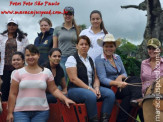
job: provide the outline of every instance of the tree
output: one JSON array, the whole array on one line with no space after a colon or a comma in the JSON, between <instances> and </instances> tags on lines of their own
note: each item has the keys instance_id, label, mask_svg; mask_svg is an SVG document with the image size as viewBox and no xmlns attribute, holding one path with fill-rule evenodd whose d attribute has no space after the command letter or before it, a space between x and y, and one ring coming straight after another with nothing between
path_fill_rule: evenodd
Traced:
<instances>
[{"instance_id":1,"label":"tree","mask_svg":"<svg viewBox=\"0 0 163 122\"><path fill-rule=\"evenodd\" d=\"M85 29L86 29L86 25L84 24L80 24L82 25L78 25L78 26L80 30L81 31Z\"/></svg>"},{"instance_id":2,"label":"tree","mask_svg":"<svg viewBox=\"0 0 163 122\"><path fill-rule=\"evenodd\" d=\"M139 48L139 53L137 54L137 58L143 60L141 59L146 59L147 57L146 45L148 40L152 38L156 38L160 40L163 44L163 11L161 7L160 1L158 0L146 0L144 1L138 5L133 5L121 6L121 8L135 8L140 10L147 11L147 21L146 28L144 34L144 39L141 44ZM141 54L143 53L144 55Z\"/></svg>"}]
</instances>

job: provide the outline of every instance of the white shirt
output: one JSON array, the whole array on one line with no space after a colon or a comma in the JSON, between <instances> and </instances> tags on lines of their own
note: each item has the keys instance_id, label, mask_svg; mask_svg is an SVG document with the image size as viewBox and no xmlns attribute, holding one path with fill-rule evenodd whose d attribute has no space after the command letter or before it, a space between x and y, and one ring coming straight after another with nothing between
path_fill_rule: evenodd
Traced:
<instances>
[{"instance_id":1,"label":"white shirt","mask_svg":"<svg viewBox=\"0 0 163 122\"><path fill-rule=\"evenodd\" d=\"M92 68L89 61L89 57L88 55L86 59L85 59L81 56L79 54L79 58L81 59L85 66L87 70L88 82L90 84L87 84L91 87L93 86L91 85L92 83ZM69 56L65 64L66 68L75 67L76 67L77 63L75 58L73 57L75 56Z\"/></svg>"},{"instance_id":2,"label":"white shirt","mask_svg":"<svg viewBox=\"0 0 163 122\"><path fill-rule=\"evenodd\" d=\"M101 50L103 50L102 47L100 47L97 43L97 39L105 38L104 37L105 35L102 29L100 32L96 33L96 34L92 31L91 26L87 29L83 30L80 34L80 37L82 35L86 35L88 38L89 36L89 38L91 42L91 46L88 52L88 55L93 59L91 60L95 61L95 58L101 54L102 54L103 51Z\"/></svg>"},{"instance_id":3,"label":"white shirt","mask_svg":"<svg viewBox=\"0 0 163 122\"><path fill-rule=\"evenodd\" d=\"M1 33L0 36L0 51L1 55L0 68L0 75L3 75L4 66L5 62L5 53L6 43L8 39L8 34L7 33L3 35ZM18 40L18 36L16 39L17 45L17 51L24 52L25 47L29 44L27 37L23 38L21 42Z\"/></svg>"}]
</instances>

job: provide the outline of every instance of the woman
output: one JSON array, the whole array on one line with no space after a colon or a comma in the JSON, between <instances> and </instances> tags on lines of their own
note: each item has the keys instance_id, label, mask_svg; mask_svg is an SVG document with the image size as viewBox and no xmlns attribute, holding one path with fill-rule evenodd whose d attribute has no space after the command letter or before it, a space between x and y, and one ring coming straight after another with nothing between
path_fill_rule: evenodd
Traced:
<instances>
[{"instance_id":1,"label":"woman","mask_svg":"<svg viewBox=\"0 0 163 122\"><path fill-rule=\"evenodd\" d=\"M0 74L2 81L3 79L2 90L1 88L2 94L2 101L7 101L8 99L9 92L10 86L10 80L11 73L14 69L11 63L11 58L14 52L18 51L23 52L26 45L27 47L28 43L28 40L26 36L28 34L23 33L18 27L18 23L16 19L12 18L8 20L7 26L7 30L6 30L1 34L0 35L0 52L1 56L0 61L1 61L0 66Z\"/></svg>"},{"instance_id":2,"label":"woman","mask_svg":"<svg viewBox=\"0 0 163 122\"><path fill-rule=\"evenodd\" d=\"M12 66L13 66L15 70L11 73L11 80L13 76L13 75L16 70L21 68L24 67L25 61L24 56L25 55L21 52L18 51L14 53L12 57Z\"/></svg>"},{"instance_id":3,"label":"woman","mask_svg":"<svg viewBox=\"0 0 163 122\"><path fill-rule=\"evenodd\" d=\"M54 77L54 79L56 86L57 86L62 89L62 93L65 94L67 94L67 88L65 79L64 74L64 72L59 63L60 63L61 57L61 50L58 48L52 48L49 52L49 62L48 62L45 64L43 66L51 70L52 73ZM54 95L53 97L48 91L46 94L48 102L49 103L56 103L57 101L55 97L54 99Z\"/></svg>"},{"instance_id":4,"label":"woman","mask_svg":"<svg viewBox=\"0 0 163 122\"><path fill-rule=\"evenodd\" d=\"M52 28L50 27L52 27L52 23L48 18L44 17L45 18L42 18L39 22L41 33L39 33L37 38L35 39L34 44L39 50L40 54L39 63L39 65L44 64L48 59L48 53L53 46L53 33L54 29Z\"/></svg>"},{"instance_id":5,"label":"woman","mask_svg":"<svg viewBox=\"0 0 163 122\"><path fill-rule=\"evenodd\" d=\"M158 78L157 76L161 77L162 75L163 77L163 58L161 57L160 56L161 48L161 44L159 40L155 38L153 38L149 40L147 44L148 53L149 57L148 59L142 61L141 68L141 72L142 88L142 93L144 97L144 95L146 90L153 82L154 81ZM158 73L155 72L159 72L159 76Z\"/></svg>"},{"instance_id":6,"label":"woman","mask_svg":"<svg viewBox=\"0 0 163 122\"><path fill-rule=\"evenodd\" d=\"M52 74L49 69L40 67L38 64L39 55L40 55L38 50L33 44L29 45L25 48L25 60L28 65L22 68L17 70L14 74L12 80L10 92L8 104L8 110L7 121L12 122L28 122L26 121L33 122L46 122L48 118L49 114L49 108L46 97L45 92L46 88L48 89L50 93L61 100L65 102L68 107L70 103L74 103L74 102L64 96L57 88L54 82L54 78Z\"/></svg>"},{"instance_id":7,"label":"woman","mask_svg":"<svg viewBox=\"0 0 163 122\"><path fill-rule=\"evenodd\" d=\"M91 44L91 43L88 37L86 36L80 36L76 46L78 51L77 53L72 56L69 57L66 62L66 68L70 81L68 93L68 97L78 103L85 103L86 105L88 116L90 122L98 122L97 114L97 110L96 101L100 98L103 102L101 114L101 122L108 122L108 121L110 117L115 98L114 94L112 91L112 90L102 87L100 87L100 84L98 78L96 74L96 69L94 68L94 64L92 59L88 55L87 53Z\"/></svg>"},{"instance_id":8,"label":"woman","mask_svg":"<svg viewBox=\"0 0 163 122\"><path fill-rule=\"evenodd\" d=\"M112 85L113 86L117 86L119 88L116 93L116 98L121 99L122 99L121 106L125 111L129 113L132 108L131 104L130 106L130 101L141 97L141 88L126 86L129 84L126 82L121 82L124 81L122 80L127 78L127 75L123 64L121 59L119 55L115 54L114 55L116 48L120 45L120 41L114 39L114 36L111 34L106 34L106 35L102 41L101 39L97 40L97 42L99 45L99 46L103 47L103 53L100 55L95 59L95 63L97 71L97 74L99 78L101 85L110 89ZM128 115L126 114L120 109L120 111L118 115L117 122L127 122L128 118ZM139 78L133 77L135 78L130 78L129 81L131 82L135 81L135 79L141 82Z\"/></svg>"},{"instance_id":9,"label":"woman","mask_svg":"<svg viewBox=\"0 0 163 122\"><path fill-rule=\"evenodd\" d=\"M64 15L63 13L64 22L62 26L59 26L54 29L53 38L53 48L57 48L57 47L61 50L62 54L61 61L60 63L64 71L65 75L66 81L68 80L67 77L66 69L65 67L65 63L67 59L70 55L73 55L76 51L76 47L75 47L79 33L79 30L77 25L76 24L74 17L74 9L72 7L68 6L63 9L66 11Z\"/></svg>"},{"instance_id":10,"label":"woman","mask_svg":"<svg viewBox=\"0 0 163 122\"><path fill-rule=\"evenodd\" d=\"M155 80L163 76L163 59L160 55L161 51L161 44L159 40L155 38L151 38L153 39L148 40L147 45L147 49L149 57L148 59L142 61L141 67L141 71L142 89L142 95L145 96L145 93L148 87L152 85ZM156 121L157 117L158 113L157 115L156 109L158 109L153 106L155 103L154 101L151 96L151 99L148 99L148 96L144 98L143 107L142 106L144 113L144 120L147 121ZM162 111L159 110L159 116L161 117L158 117L161 122L163 118L160 116L163 114ZM141 108L140 110L140 114L142 119L143 119L142 110ZM161 106L160 104L162 100L159 100L159 109ZM158 87L160 91L158 92L160 92L162 87ZM152 100L152 103L149 102ZM150 103L152 105L150 106L149 106ZM148 111L148 114L145 113ZM158 86L157 84L156 86ZM155 97L154 99L156 99ZM159 85L159 82L158 83ZM160 84L161 86L161 83ZM157 90L156 91L157 93ZM148 106L147 104L148 103Z\"/></svg>"},{"instance_id":11,"label":"woman","mask_svg":"<svg viewBox=\"0 0 163 122\"><path fill-rule=\"evenodd\" d=\"M109 34L108 33L104 26L104 22L103 21L101 12L97 10L93 10L90 15L90 19L91 25L88 29L83 30L80 34L81 35L85 35L89 37L91 41L91 45L92 44L88 52L89 56L91 56L91 57L94 61L96 57L102 53L102 49L97 43L97 39L102 38L103 38L105 34Z\"/></svg>"}]
</instances>

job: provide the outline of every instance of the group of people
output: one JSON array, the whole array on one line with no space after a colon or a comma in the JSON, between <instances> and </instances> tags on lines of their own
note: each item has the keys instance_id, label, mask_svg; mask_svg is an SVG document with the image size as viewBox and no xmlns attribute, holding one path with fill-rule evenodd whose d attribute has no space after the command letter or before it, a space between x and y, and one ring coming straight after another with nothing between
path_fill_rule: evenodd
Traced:
<instances>
[{"instance_id":1,"label":"group of people","mask_svg":"<svg viewBox=\"0 0 163 122\"><path fill-rule=\"evenodd\" d=\"M73 7L68 6L64 8L67 12L63 14L64 22L62 25L52 29L52 23L49 19L44 17L39 21L41 33L39 33L33 44L29 44L26 33L23 33L18 27L18 22L13 18L9 19L7 25L7 30L0 34L0 75L3 82L1 87L2 97L2 101L8 101L8 111L7 122L13 122L32 122L36 121L43 122L47 121L49 114L49 108L48 103L53 103L57 102L57 98L64 102L69 108L69 104L80 103L85 103L87 110L89 122L98 122L96 101L103 101L101 113L101 122L108 122L111 114L115 99L122 99L121 106L128 114L132 108L131 102L142 97L142 92L144 96L145 89L156 79L155 69L156 71L160 66L160 76L163 76L163 58L159 55L159 65L156 61L156 57L160 54L161 44L159 40L154 38L150 39L147 44L147 48L149 56L149 59L143 61L141 68L141 79L137 77L128 77L121 59L119 55L115 54L116 48L120 46L121 42L115 39L113 35L107 32L104 25L101 12L97 10L91 11L90 18L91 26L87 29L81 31L76 24L74 17L74 11ZM121 109L117 117L117 122L125 122L128 120L128 116ZM127 84L134 82L142 82L142 91L140 86L138 89ZM112 86L116 86L118 89L115 94L112 90Z\"/></svg>"}]
</instances>

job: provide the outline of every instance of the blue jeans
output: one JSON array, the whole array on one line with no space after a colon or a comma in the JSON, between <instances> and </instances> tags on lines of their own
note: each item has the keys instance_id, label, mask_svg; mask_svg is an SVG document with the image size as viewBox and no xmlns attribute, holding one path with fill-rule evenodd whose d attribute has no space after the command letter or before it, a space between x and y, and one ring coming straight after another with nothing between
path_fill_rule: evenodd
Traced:
<instances>
[{"instance_id":1,"label":"blue jeans","mask_svg":"<svg viewBox=\"0 0 163 122\"><path fill-rule=\"evenodd\" d=\"M14 114L14 122L47 122L47 121L49 117L49 110L45 111L26 111L14 112L13 116Z\"/></svg>"},{"instance_id":2,"label":"blue jeans","mask_svg":"<svg viewBox=\"0 0 163 122\"><path fill-rule=\"evenodd\" d=\"M95 94L91 91L87 89L83 88L70 88L68 91L68 97L73 100L77 103L85 103L86 105L88 116L90 118L95 117L93 116L97 115L97 104L96 106L97 99ZM100 100L104 101L103 102L101 113L108 113L109 115L111 114L115 99L115 95L113 91L110 89L104 87L100 87L101 96Z\"/></svg>"},{"instance_id":3,"label":"blue jeans","mask_svg":"<svg viewBox=\"0 0 163 122\"><path fill-rule=\"evenodd\" d=\"M60 64L64 72L65 79L66 81L66 85L68 81L68 76L66 70L65 64L67 60L68 56L61 56L61 59Z\"/></svg>"}]
</instances>

